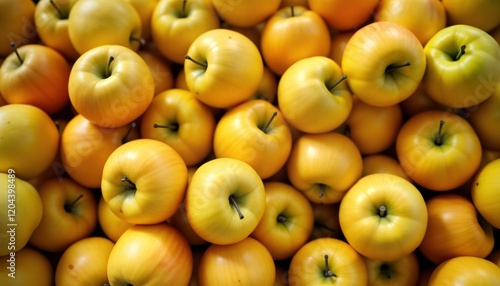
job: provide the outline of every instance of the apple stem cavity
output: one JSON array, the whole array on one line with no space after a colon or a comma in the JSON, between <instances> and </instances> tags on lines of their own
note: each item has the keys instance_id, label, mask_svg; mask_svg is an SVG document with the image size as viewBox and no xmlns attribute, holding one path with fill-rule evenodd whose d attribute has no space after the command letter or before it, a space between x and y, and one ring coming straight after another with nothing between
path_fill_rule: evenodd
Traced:
<instances>
[{"instance_id":1,"label":"apple stem cavity","mask_svg":"<svg viewBox=\"0 0 500 286\"><path fill-rule=\"evenodd\" d=\"M287 219L284 215L280 214L277 216L277 220L279 223L283 223L287 221Z\"/></svg>"},{"instance_id":2,"label":"apple stem cavity","mask_svg":"<svg viewBox=\"0 0 500 286\"><path fill-rule=\"evenodd\" d=\"M14 41L12 41L11 40L10 45L13 51L16 55L21 65L22 63L23 65L23 61L24 62L19 53L16 45Z\"/></svg>"},{"instance_id":3,"label":"apple stem cavity","mask_svg":"<svg viewBox=\"0 0 500 286\"><path fill-rule=\"evenodd\" d=\"M387 213L387 209L386 206L383 205L379 207L378 210L378 215L381 217L386 217Z\"/></svg>"},{"instance_id":4,"label":"apple stem cavity","mask_svg":"<svg viewBox=\"0 0 500 286\"><path fill-rule=\"evenodd\" d=\"M319 195L318 193L319 198L322 198L323 197L326 190L326 185L322 184L320 184L318 185L319 189Z\"/></svg>"},{"instance_id":5,"label":"apple stem cavity","mask_svg":"<svg viewBox=\"0 0 500 286\"><path fill-rule=\"evenodd\" d=\"M338 85L342 82L347 79L347 76L346 75L342 75L342 77L336 82L332 85L331 86L327 86L328 90L331 91Z\"/></svg>"},{"instance_id":6,"label":"apple stem cavity","mask_svg":"<svg viewBox=\"0 0 500 286\"><path fill-rule=\"evenodd\" d=\"M195 60L188 55L185 55L184 58L193 62L194 63L199 65L205 68L207 68L207 64L206 63L202 63L200 62Z\"/></svg>"},{"instance_id":7,"label":"apple stem cavity","mask_svg":"<svg viewBox=\"0 0 500 286\"><path fill-rule=\"evenodd\" d=\"M183 0L182 3L181 18L185 18L187 16L186 13L186 4L187 0Z\"/></svg>"},{"instance_id":8,"label":"apple stem cavity","mask_svg":"<svg viewBox=\"0 0 500 286\"><path fill-rule=\"evenodd\" d=\"M112 56L111 55L106 66L105 74L105 78L108 78L110 75L110 66L113 61L114 61L114 57Z\"/></svg>"},{"instance_id":9,"label":"apple stem cavity","mask_svg":"<svg viewBox=\"0 0 500 286\"><path fill-rule=\"evenodd\" d=\"M267 133L267 130L275 117L277 116L277 111L273 112L273 113L271 117L267 123L262 130L265 133Z\"/></svg>"},{"instance_id":10,"label":"apple stem cavity","mask_svg":"<svg viewBox=\"0 0 500 286\"><path fill-rule=\"evenodd\" d=\"M406 61L405 63L398 65L389 65L386 69L385 71L387 72L391 72L395 70L403 67L410 66L410 61Z\"/></svg>"},{"instance_id":11,"label":"apple stem cavity","mask_svg":"<svg viewBox=\"0 0 500 286\"><path fill-rule=\"evenodd\" d=\"M460 60L460 59L465 53L466 45L461 45L460 50L460 52L456 55L455 59L456 61Z\"/></svg>"},{"instance_id":12,"label":"apple stem cavity","mask_svg":"<svg viewBox=\"0 0 500 286\"><path fill-rule=\"evenodd\" d=\"M179 127L179 125L175 123L173 124L166 125L162 125L154 123L153 126L153 128L167 128L173 131L178 131Z\"/></svg>"},{"instance_id":13,"label":"apple stem cavity","mask_svg":"<svg viewBox=\"0 0 500 286\"><path fill-rule=\"evenodd\" d=\"M70 203L69 204L65 204L64 208L66 212L70 213L72 209L75 205L84 195L82 194L80 194L77 198Z\"/></svg>"},{"instance_id":14,"label":"apple stem cavity","mask_svg":"<svg viewBox=\"0 0 500 286\"><path fill-rule=\"evenodd\" d=\"M244 216L241 211L233 195L231 195L230 197L229 195L229 200L230 204L234 206L238 214L240 219L243 219L244 217Z\"/></svg>"},{"instance_id":15,"label":"apple stem cavity","mask_svg":"<svg viewBox=\"0 0 500 286\"><path fill-rule=\"evenodd\" d=\"M49 1L52 6L57 12L58 15L60 19L63 19L67 18L62 12L55 1L53 0L51 0Z\"/></svg>"},{"instance_id":16,"label":"apple stem cavity","mask_svg":"<svg viewBox=\"0 0 500 286\"><path fill-rule=\"evenodd\" d=\"M327 277L337 277L337 275L333 273L331 269L330 270L328 260L329 256L326 254L324 255L325 261L325 266L326 270L324 272L324 276Z\"/></svg>"},{"instance_id":17,"label":"apple stem cavity","mask_svg":"<svg viewBox=\"0 0 500 286\"><path fill-rule=\"evenodd\" d=\"M136 191L137 189L136 185L127 177L125 175L121 180L121 182L124 182L128 184L129 185L125 186L125 190L130 191Z\"/></svg>"},{"instance_id":18,"label":"apple stem cavity","mask_svg":"<svg viewBox=\"0 0 500 286\"><path fill-rule=\"evenodd\" d=\"M136 127L136 123L134 122L132 122L129 127L129 128L126 133L123 137L121 141L122 143L123 144L129 141L128 138L128 137L133 129Z\"/></svg>"},{"instance_id":19,"label":"apple stem cavity","mask_svg":"<svg viewBox=\"0 0 500 286\"><path fill-rule=\"evenodd\" d=\"M439 146L442 145L443 136L442 132L443 124L444 126L444 122L445 121L441 120L440 121L438 132L436 137L434 141L435 144Z\"/></svg>"}]
</instances>

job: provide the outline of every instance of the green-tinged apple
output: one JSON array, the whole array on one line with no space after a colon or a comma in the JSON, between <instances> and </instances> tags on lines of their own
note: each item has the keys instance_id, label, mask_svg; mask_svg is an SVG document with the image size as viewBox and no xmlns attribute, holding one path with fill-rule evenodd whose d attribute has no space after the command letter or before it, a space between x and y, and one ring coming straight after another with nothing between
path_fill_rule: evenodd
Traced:
<instances>
[{"instance_id":1,"label":"green-tinged apple","mask_svg":"<svg viewBox=\"0 0 500 286\"><path fill-rule=\"evenodd\" d=\"M97 0L78 0L72 7L68 19L68 31L70 39L77 52L81 55L94 48L105 45L119 45L136 51L146 42L142 37L142 26L141 19L137 11L130 2L121 0L109 0L105 1Z\"/></svg>"},{"instance_id":2,"label":"green-tinged apple","mask_svg":"<svg viewBox=\"0 0 500 286\"><path fill-rule=\"evenodd\" d=\"M227 285L240 285L245 286L262 285L271 286L275 281L276 271L273 259L267 248L257 240L251 237L247 237L242 240L228 245L211 244L204 252L199 263L198 276L200 285L212 286Z\"/></svg>"},{"instance_id":3,"label":"green-tinged apple","mask_svg":"<svg viewBox=\"0 0 500 286\"><path fill-rule=\"evenodd\" d=\"M190 46L198 36L210 30L219 28L219 18L213 6L209 0L159 0L154 10L150 20L152 37L154 43L160 53L169 60L178 64L183 64L185 60L185 56L188 52Z\"/></svg>"},{"instance_id":4,"label":"green-tinged apple","mask_svg":"<svg viewBox=\"0 0 500 286\"><path fill-rule=\"evenodd\" d=\"M287 162L287 171L288 177L292 185L304 193L311 202L328 204L340 202L350 187L361 177L362 171L362 156L354 142L346 136L336 132L329 132L318 134L304 134L299 137L294 144L289 158Z\"/></svg>"},{"instance_id":5,"label":"green-tinged apple","mask_svg":"<svg viewBox=\"0 0 500 286\"><path fill-rule=\"evenodd\" d=\"M36 5L32 0L21 0L17 1L7 0L0 0L0 37L3 41L0 41L0 57L7 57L12 51L10 44L13 41L19 47L23 45L35 43L38 39L38 33L37 33L34 21L34 16Z\"/></svg>"},{"instance_id":6,"label":"green-tinged apple","mask_svg":"<svg viewBox=\"0 0 500 286\"><path fill-rule=\"evenodd\" d=\"M492 262L482 258L467 256L462 256L460 257L452 258L438 265L429 278L428 286L453 285L474 285L493 286L498 285L500 278L500 268Z\"/></svg>"},{"instance_id":7,"label":"green-tinged apple","mask_svg":"<svg viewBox=\"0 0 500 286\"><path fill-rule=\"evenodd\" d=\"M17 178L28 180L42 174L51 164L56 157L59 146L59 134L56 126L48 114L36 107L26 104L8 104L0 107L0 159L0 172L6 173L10 169L14 170Z\"/></svg>"},{"instance_id":8,"label":"green-tinged apple","mask_svg":"<svg viewBox=\"0 0 500 286\"><path fill-rule=\"evenodd\" d=\"M434 110L419 113L408 119L401 128L396 139L395 145L398 159L404 171L415 183L425 188L435 191L447 191L459 187L472 178L478 168L481 161L481 147L480 142L473 128L465 119L454 113L447 111L438 111Z\"/></svg>"},{"instance_id":9,"label":"green-tinged apple","mask_svg":"<svg viewBox=\"0 0 500 286\"><path fill-rule=\"evenodd\" d=\"M428 216L425 201L419 190L411 183L397 175L382 173L377 173L362 177L349 190L340 203L339 218L341 229L348 243L362 255L373 260L392 261L399 259L415 251L423 239L426 232Z\"/></svg>"},{"instance_id":10,"label":"green-tinged apple","mask_svg":"<svg viewBox=\"0 0 500 286\"><path fill-rule=\"evenodd\" d=\"M187 168L181 156L171 147L163 142L152 139L141 138L126 143L117 148L108 158L103 171L101 188L104 199L115 215L126 222L134 224L152 224L159 223L168 219L176 212L184 197L188 180Z\"/></svg>"},{"instance_id":11,"label":"green-tinged apple","mask_svg":"<svg viewBox=\"0 0 500 286\"><path fill-rule=\"evenodd\" d=\"M153 99L155 88L154 79L148 65L137 53L130 49L119 45L103 45L92 49L80 56L73 66L70 73L68 88L70 100L74 109L92 123L107 128L119 127L129 124L143 114Z\"/></svg>"},{"instance_id":12,"label":"green-tinged apple","mask_svg":"<svg viewBox=\"0 0 500 286\"><path fill-rule=\"evenodd\" d=\"M104 237L92 236L77 241L68 247L62 254L57 263L55 274L55 285L72 285L76 286L97 285L107 285L108 281L107 272L107 265L110 254L115 244L112 241Z\"/></svg>"},{"instance_id":13,"label":"green-tinged apple","mask_svg":"<svg viewBox=\"0 0 500 286\"><path fill-rule=\"evenodd\" d=\"M241 33L227 29L217 28L203 33L192 42L185 57L184 65L185 77L188 88L201 101L210 106L218 108L227 108L243 102L251 98L257 89L262 79L264 64L259 50L252 41Z\"/></svg>"},{"instance_id":14,"label":"green-tinged apple","mask_svg":"<svg viewBox=\"0 0 500 286\"><path fill-rule=\"evenodd\" d=\"M481 29L467 25L460 24L446 27L435 34L424 47L427 65L424 77L422 81L429 96L437 102L449 108L465 108L477 105L489 98L495 91L500 82L500 47L493 37Z\"/></svg>"},{"instance_id":15,"label":"green-tinged apple","mask_svg":"<svg viewBox=\"0 0 500 286\"><path fill-rule=\"evenodd\" d=\"M416 90L422 79L426 70L426 59L422 45L416 36L407 28L399 24L391 22L375 22L361 27L350 39L345 48L342 58L341 68L347 77L347 82L351 91L363 101L374 106L387 106L396 104L406 99Z\"/></svg>"},{"instance_id":16,"label":"green-tinged apple","mask_svg":"<svg viewBox=\"0 0 500 286\"><path fill-rule=\"evenodd\" d=\"M344 31L355 30L366 24L371 18L375 9L380 1L378 0L354 0L349 1L339 0L309 0L308 3L310 9L316 12L321 16L331 29L338 31Z\"/></svg>"},{"instance_id":17,"label":"green-tinged apple","mask_svg":"<svg viewBox=\"0 0 500 286\"><path fill-rule=\"evenodd\" d=\"M263 181L255 170L248 164L240 160L232 158L217 158L208 161L196 169L188 185L185 200L186 214L190 225L197 234L208 242L221 245L233 244L247 238L257 226L264 214L266 206L266 196Z\"/></svg>"},{"instance_id":18,"label":"green-tinged apple","mask_svg":"<svg viewBox=\"0 0 500 286\"><path fill-rule=\"evenodd\" d=\"M325 204L311 203L313 211L314 223L313 228L308 239L310 241L319 238L332 238L343 239L342 231L340 227L339 216L339 211L340 203L329 204Z\"/></svg>"},{"instance_id":19,"label":"green-tinged apple","mask_svg":"<svg viewBox=\"0 0 500 286\"><path fill-rule=\"evenodd\" d=\"M270 17L280 8L281 0L246 0L240 1L218 0L210 0L218 14L226 23L238 27L253 27L266 21Z\"/></svg>"},{"instance_id":20,"label":"green-tinged apple","mask_svg":"<svg viewBox=\"0 0 500 286\"><path fill-rule=\"evenodd\" d=\"M323 56L316 56L303 59L296 62L289 67L280 78L278 86L277 97L279 107L287 121L302 132L311 133L322 133L331 131L338 127L346 120L350 113L353 103L353 97L345 81L346 78L338 64L330 58Z\"/></svg>"},{"instance_id":21,"label":"green-tinged apple","mask_svg":"<svg viewBox=\"0 0 500 286\"><path fill-rule=\"evenodd\" d=\"M61 162L67 171L69 176L78 183L89 188L100 188L102 179L102 173L107 159L114 150L126 142L139 138L139 133L134 124L113 128L105 128L93 124L80 114L78 114L69 121L62 133L59 150Z\"/></svg>"},{"instance_id":22,"label":"green-tinged apple","mask_svg":"<svg viewBox=\"0 0 500 286\"><path fill-rule=\"evenodd\" d=\"M498 216L498 212L500 205L500 180L498 176L500 169L500 159L496 159L486 164L477 174L473 180L472 184L471 195L472 200L475 207L483 218L490 224L497 229L500 229L500 217Z\"/></svg>"},{"instance_id":23,"label":"green-tinged apple","mask_svg":"<svg viewBox=\"0 0 500 286\"><path fill-rule=\"evenodd\" d=\"M374 21L385 21L397 23L407 28L414 33L421 43L424 46L435 33L446 27L447 21L445 8L440 0L409 0L405 1L389 0L380 0L374 12Z\"/></svg>"},{"instance_id":24,"label":"green-tinged apple","mask_svg":"<svg viewBox=\"0 0 500 286\"><path fill-rule=\"evenodd\" d=\"M30 237L29 243L38 249L49 252L61 252L78 240L88 237L93 233L97 225L97 202L94 195L90 189L82 186L71 179L67 178L53 178L42 183L38 188L38 192L42 202L43 208L43 212L41 221Z\"/></svg>"},{"instance_id":25,"label":"green-tinged apple","mask_svg":"<svg viewBox=\"0 0 500 286\"><path fill-rule=\"evenodd\" d=\"M155 96L162 92L174 87L174 79L173 66L167 61L153 50L142 49L136 52L147 64L152 74L154 81L155 90L154 92Z\"/></svg>"},{"instance_id":26,"label":"green-tinged apple","mask_svg":"<svg viewBox=\"0 0 500 286\"><path fill-rule=\"evenodd\" d=\"M264 184L266 195L266 209L262 218L257 226L251 235L266 247L275 261L282 260L292 257L299 248L306 243L313 228L314 220L313 209L308 199L298 190L289 184L278 182L267 182Z\"/></svg>"},{"instance_id":27,"label":"green-tinged apple","mask_svg":"<svg viewBox=\"0 0 500 286\"><path fill-rule=\"evenodd\" d=\"M187 166L193 166L205 160L212 151L214 132L216 125L216 120L210 108L198 100L192 92L183 89L173 88L160 93L155 97L148 108L141 117L140 122L141 137L162 141L174 149L182 158Z\"/></svg>"},{"instance_id":28,"label":"green-tinged apple","mask_svg":"<svg viewBox=\"0 0 500 286\"><path fill-rule=\"evenodd\" d=\"M70 72L71 67L66 59L57 51L47 46L39 44L32 44L23 46L18 48L13 44L13 52L8 55L3 62L0 71L2 75L2 79L0 83L0 92L7 103L28 104L38 107L49 114L53 114L61 110L69 101L68 90L67 90Z\"/></svg>"},{"instance_id":29,"label":"green-tinged apple","mask_svg":"<svg viewBox=\"0 0 500 286\"><path fill-rule=\"evenodd\" d=\"M49 258L40 251L32 247L28 246L15 253L15 257L4 256L0 257L0 284L3 285L22 286L26 285L49 286L54 286L54 268Z\"/></svg>"},{"instance_id":30,"label":"green-tinged apple","mask_svg":"<svg viewBox=\"0 0 500 286\"><path fill-rule=\"evenodd\" d=\"M492 132L500 123L500 109L498 108L500 105L500 83L496 89L495 93L483 102L470 108L471 110L467 119L475 131L480 141L483 148L493 151L500 151L500 132Z\"/></svg>"},{"instance_id":31,"label":"green-tinged apple","mask_svg":"<svg viewBox=\"0 0 500 286\"><path fill-rule=\"evenodd\" d=\"M340 285L367 285L367 281L368 273L362 256L347 243L345 241L334 238L319 238L305 244L294 254L289 265L288 276L288 282L290 286L309 285L327 285L331 284Z\"/></svg>"},{"instance_id":32,"label":"green-tinged apple","mask_svg":"<svg viewBox=\"0 0 500 286\"><path fill-rule=\"evenodd\" d=\"M292 64L302 59L317 56L328 56L331 44L329 29L324 21L317 13L302 6L291 6L279 9L266 21L261 33L260 50L265 63L272 71L278 75L282 75Z\"/></svg>"},{"instance_id":33,"label":"green-tinged apple","mask_svg":"<svg viewBox=\"0 0 500 286\"><path fill-rule=\"evenodd\" d=\"M493 227L479 215L472 201L460 195L449 193L441 193L432 197L426 201L428 216L428 226L423 239L418 248L420 252L430 261L436 264L439 264L451 258L462 256L471 256L483 258L490 254L494 246L494 240Z\"/></svg>"},{"instance_id":34,"label":"green-tinged apple","mask_svg":"<svg viewBox=\"0 0 500 286\"><path fill-rule=\"evenodd\" d=\"M375 260L364 257L364 261L367 267L368 275L368 285L373 286L392 286L390 285L398 286L402 285L409 286L416 286L420 276L420 269L419 260L415 252L411 252L410 254L404 256L399 259L390 261L385 261Z\"/></svg>"},{"instance_id":35,"label":"green-tinged apple","mask_svg":"<svg viewBox=\"0 0 500 286\"><path fill-rule=\"evenodd\" d=\"M249 100L234 107L227 111L218 121L214 131L213 148L214 153L217 158L232 158L240 160L250 165L259 175L262 179L266 179L277 173L286 163L292 148L292 139L291 132L286 121L279 108L267 101L263 100Z\"/></svg>"},{"instance_id":36,"label":"green-tinged apple","mask_svg":"<svg viewBox=\"0 0 500 286\"><path fill-rule=\"evenodd\" d=\"M29 183L17 177L17 175L14 169L10 169L4 173L0 173L0 194L1 198L0 205L1 224L0 229L0 256L7 256L13 257L15 265L16 252L22 250L27 244L33 232L41 222L43 210L42 202L40 196L35 188Z\"/></svg>"},{"instance_id":37,"label":"green-tinged apple","mask_svg":"<svg viewBox=\"0 0 500 286\"><path fill-rule=\"evenodd\" d=\"M134 224L125 222L116 215L112 211L102 196L101 196L98 203L97 210L97 215L98 223L105 236L111 240L111 241L116 242L121 235L130 227Z\"/></svg>"},{"instance_id":38,"label":"green-tinged apple","mask_svg":"<svg viewBox=\"0 0 500 286\"><path fill-rule=\"evenodd\" d=\"M160 0L125 0L130 3L137 12L140 18L141 22L141 36L144 41L149 42L152 40L151 29L151 20L153 12L159 1Z\"/></svg>"},{"instance_id":39,"label":"green-tinged apple","mask_svg":"<svg viewBox=\"0 0 500 286\"><path fill-rule=\"evenodd\" d=\"M37 29L37 32L42 42L49 47L53 48L64 56L67 60L74 61L79 57L79 54L74 47L69 37L68 26L68 18L73 5L77 0L39 0L36 6L34 16L34 22Z\"/></svg>"},{"instance_id":40,"label":"green-tinged apple","mask_svg":"<svg viewBox=\"0 0 500 286\"><path fill-rule=\"evenodd\" d=\"M116 243L111 251L108 261L107 268L107 274L110 286L129 285L187 285L192 274L193 264L193 255L190 247L183 235L174 227L164 222L162 223L147 225L135 225L126 230Z\"/></svg>"},{"instance_id":41,"label":"green-tinged apple","mask_svg":"<svg viewBox=\"0 0 500 286\"><path fill-rule=\"evenodd\" d=\"M344 130L344 134L348 136L356 145L363 155L368 155L377 154L382 152L393 146L404 120L401 106L397 104L386 106L376 106L368 104L355 96L353 102L352 109L343 125L338 131Z\"/></svg>"},{"instance_id":42,"label":"green-tinged apple","mask_svg":"<svg viewBox=\"0 0 500 286\"><path fill-rule=\"evenodd\" d=\"M451 0L441 0L446 12L446 16L448 25L464 24L473 26L482 30L488 32L500 25L500 19L498 16L500 13L500 3L495 0L467 0L463 1Z\"/></svg>"}]
</instances>

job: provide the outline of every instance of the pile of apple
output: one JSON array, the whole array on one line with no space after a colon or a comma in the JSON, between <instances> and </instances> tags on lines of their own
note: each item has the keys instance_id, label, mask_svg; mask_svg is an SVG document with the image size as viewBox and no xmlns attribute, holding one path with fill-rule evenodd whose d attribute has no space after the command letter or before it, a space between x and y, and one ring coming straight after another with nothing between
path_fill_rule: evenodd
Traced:
<instances>
[{"instance_id":1,"label":"pile of apple","mask_svg":"<svg viewBox=\"0 0 500 286\"><path fill-rule=\"evenodd\" d=\"M500 285L500 53L500 1L490 0L93 0L0 0L0 285L456 285Z\"/></svg>"}]
</instances>

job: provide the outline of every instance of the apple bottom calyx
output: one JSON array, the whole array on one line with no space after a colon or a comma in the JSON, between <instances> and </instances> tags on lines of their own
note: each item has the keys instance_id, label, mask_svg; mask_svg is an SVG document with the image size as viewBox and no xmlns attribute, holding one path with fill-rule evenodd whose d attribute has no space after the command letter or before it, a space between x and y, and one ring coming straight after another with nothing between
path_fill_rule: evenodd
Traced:
<instances>
[{"instance_id":1,"label":"apple bottom calyx","mask_svg":"<svg viewBox=\"0 0 500 286\"><path fill-rule=\"evenodd\" d=\"M244 217L244 216L241 211L233 195L229 196L229 203L233 206L234 206L238 214L240 219L243 219Z\"/></svg>"},{"instance_id":2,"label":"apple bottom calyx","mask_svg":"<svg viewBox=\"0 0 500 286\"><path fill-rule=\"evenodd\" d=\"M329 267L328 260L329 256L326 254L324 255L325 261L325 269L323 273L325 277L336 277L338 276L334 273L333 272Z\"/></svg>"}]
</instances>

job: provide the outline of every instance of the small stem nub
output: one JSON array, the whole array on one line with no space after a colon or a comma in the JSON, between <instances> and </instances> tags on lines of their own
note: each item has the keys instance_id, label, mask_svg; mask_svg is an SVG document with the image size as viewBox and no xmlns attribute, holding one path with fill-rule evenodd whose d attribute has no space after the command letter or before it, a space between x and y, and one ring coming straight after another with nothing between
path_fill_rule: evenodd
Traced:
<instances>
[{"instance_id":1,"label":"small stem nub","mask_svg":"<svg viewBox=\"0 0 500 286\"><path fill-rule=\"evenodd\" d=\"M181 18L185 18L186 16L186 4L187 0L183 0L182 3L182 5Z\"/></svg>"},{"instance_id":2,"label":"small stem nub","mask_svg":"<svg viewBox=\"0 0 500 286\"><path fill-rule=\"evenodd\" d=\"M200 62L195 60L188 55L185 55L184 58L193 62L203 67L207 68L207 64L203 63Z\"/></svg>"},{"instance_id":3,"label":"small stem nub","mask_svg":"<svg viewBox=\"0 0 500 286\"><path fill-rule=\"evenodd\" d=\"M287 221L287 219L284 215L280 214L277 216L277 221L281 223L283 223Z\"/></svg>"},{"instance_id":4,"label":"small stem nub","mask_svg":"<svg viewBox=\"0 0 500 286\"><path fill-rule=\"evenodd\" d=\"M262 130L265 134L267 131L267 130L275 117L277 116L277 112L276 111L274 112L273 113L271 117L267 123Z\"/></svg>"},{"instance_id":5,"label":"small stem nub","mask_svg":"<svg viewBox=\"0 0 500 286\"><path fill-rule=\"evenodd\" d=\"M235 208L238 214L240 219L243 219L244 217L244 216L241 211L234 197L232 196L233 195L229 196L230 205L231 203Z\"/></svg>"},{"instance_id":6,"label":"small stem nub","mask_svg":"<svg viewBox=\"0 0 500 286\"><path fill-rule=\"evenodd\" d=\"M105 76L106 78L110 76L110 66L113 61L114 61L114 57L112 56L110 56L110 57L107 64L105 72Z\"/></svg>"},{"instance_id":7,"label":"small stem nub","mask_svg":"<svg viewBox=\"0 0 500 286\"><path fill-rule=\"evenodd\" d=\"M58 6L55 2L54 0L50 0L50 3L57 12L59 17L61 18L59 19L63 19L65 18L62 12Z\"/></svg>"},{"instance_id":8,"label":"small stem nub","mask_svg":"<svg viewBox=\"0 0 500 286\"><path fill-rule=\"evenodd\" d=\"M460 48L460 52L456 55L455 59L456 61L460 60L460 59L465 53L466 45L462 45Z\"/></svg>"},{"instance_id":9,"label":"small stem nub","mask_svg":"<svg viewBox=\"0 0 500 286\"><path fill-rule=\"evenodd\" d=\"M294 6L292 3L290 6L291 13L291 17L294 17L295 15Z\"/></svg>"},{"instance_id":10,"label":"small stem nub","mask_svg":"<svg viewBox=\"0 0 500 286\"><path fill-rule=\"evenodd\" d=\"M323 197L326 190L326 186L324 184L320 184L319 187L319 195L318 193L319 198L322 198Z\"/></svg>"},{"instance_id":11,"label":"small stem nub","mask_svg":"<svg viewBox=\"0 0 500 286\"><path fill-rule=\"evenodd\" d=\"M381 217L385 217L387 214L387 210L386 206L383 205L379 207L378 211L378 215Z\"/></svg>"},{"instance_id":12,"label":"small stem nub","mask_svg":"<svg viewBox=\"0 0 500 286\"><path fill-rule=\"evenodd\" d=\"M342 75L342 77L336 82L331 86L328 89L331 91L333 89L342 82L347 79L347 76L346 75Z\"/></svg>"},{"instance_id":13,"label":"small stem nub","mask_svg":"<svg viewBox=\"0 0 500 286\"><path fill-rule=\"evenodd\" d=\"M445 121L441 120L440 121L439 127L437 135L435 139L435 144L439 146L442 145L443 136L442 132L443 124L444 126L444 122Z\"/></svg>"},{"instance_id":14,"label":"small stem nub","mask_svg":"<svg viewBox=\"0 0 500 286\"><path fill-rule=\"evenodd\" d=\"M128 137L133 129L136 127L136 123L134 122L132 122L129 127L129 128L126 133L123 137L122 140L122 144L123 144L129 141L128 138Z\"/></svg>"},{"instance_id":15,"label":"small stem nub","mask_svg":"<svg viewBox=\"0 0 500 286\"><path fill-rule=\"evenodd\" d=\"M137 190L135 183L132 182L128 177L124 176L121 180L121 182L124 182L128 184L125 188L127 190Z\"/></svg>"},{"instance_id":16,"label":"small stem nub","mask_svg":"<svg viewBox=\"0 0 500 286\"><path fill-rule=\"evenodd\" d=\"M327 277L337 277L337 275L332 272L332 271L329 267L328 258L330 257L326 254L324 255L325 261L325 267L324 276Z\"/></svg>"},{"instance_id":17,"label":"small stem nub","mask_svg":"<svg viewBox=\"0 0 500 286\"><path fill-rule=\"evenodd\" d=\"M20 55L18 51L17 47L14 41L12 41L11 40L10 45L13 51L16 55L21 65L22 63L23 65L23 60Z\"/></svg>"},{"instance_id":18,"label":"small stem nub","mask_svg":"<svg viewBox=\"0 0 500 286\"><path fill-rule=\"evenodd\" d=\"M82 194L80 194L76 199L71 202L71 203L64 206L65 211L69 213L75 205L84 195Z\"/></svg>"},{"instance_id":19,"label":"small stem nub","mask_svg":"<svg viewBox=\"0 0 500 286\"><path fill-rule=\"evenodd\" d=\"M390 72L396 69L402 68L403 67L410 66L411 64L409 60L404 63L399 65L390 65L386 68L386 72Z\"/></svg>"}]
</instances>

